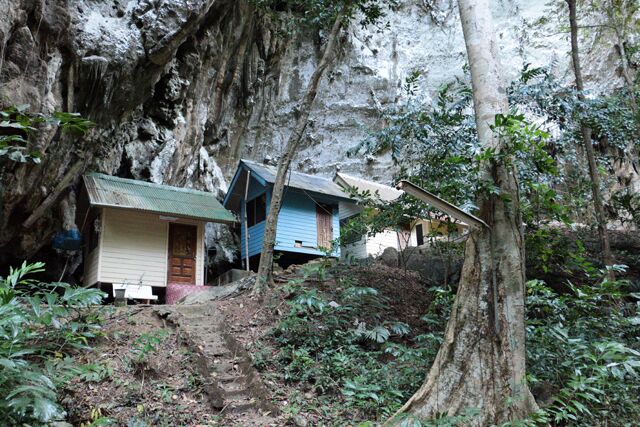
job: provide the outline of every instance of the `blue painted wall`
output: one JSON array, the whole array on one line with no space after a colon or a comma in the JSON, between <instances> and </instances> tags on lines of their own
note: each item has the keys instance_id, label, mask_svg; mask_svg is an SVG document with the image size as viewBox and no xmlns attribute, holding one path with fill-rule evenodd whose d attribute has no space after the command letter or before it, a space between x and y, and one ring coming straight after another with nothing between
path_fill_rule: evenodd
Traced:
<instances>
[{"instance_id":1,"label":"blue painted wall","mask_svg":"<svg viewBox=\"0 0 640 427\"><path fill-rule=\"evenodd\" d=\"M324 253L317 249L317 229L316 206L315 200L320 203L336 203L335 201L320 197L311 197L303 192L291 189L287 189L284 200L278 220L276 243L275 249L277 250L301 253L322 255ZM338 206L335 204L333 211L333 238L339 238L339 223ZM302 241L302 247L295 247L295 240ZM339 257L339 248L336 248L335 255Z\"/></svg>"},{"instance_id":2,"label":"blue painted wall","mask_svg":"<svg viewBox=\"0 0 640 427\"><path fill-rule=\"evenodd\" d=\"M303 192L289 188L287 188L278 220L275 250L316 255L324 255L317 248L317 230L316 207L314 200L320 203L333 204L333 238L338 239L340 230L338 204L336 200L331 198L313 195L313 199ZM262 249L265 223L264 221L249 228L249 257L260 254ZM267 211L268 211L271 199L271 188L264 186L252 177L250 181L248 201L266 192L267 196ZM241 260L246 258L244 216L245 204L242 200L240 213L241 227ZM333 256L340 256L338 245L336 245ZM295 247L295 241L302 241L303 247Z\"/></svg>"},{"instance_id":3,"label":"blue painted wall","mask_svg":"<svg viewBox=\"0 0 640 427\"><path fill-rule=\"evenodd\" d=\"M260 253L262 248L265 222L264 221L249 227L249 255L250 257ZM266 192L267 196L266 205L267 203L267 212L268 212L270 201L270 189L260 183L255 178L251 177L247 199L251 200ZM245 244L245 205L244 200L242 200L240 217L241 223L241 259L245 259L246 255Z\"/></svg>"}]
</instances>

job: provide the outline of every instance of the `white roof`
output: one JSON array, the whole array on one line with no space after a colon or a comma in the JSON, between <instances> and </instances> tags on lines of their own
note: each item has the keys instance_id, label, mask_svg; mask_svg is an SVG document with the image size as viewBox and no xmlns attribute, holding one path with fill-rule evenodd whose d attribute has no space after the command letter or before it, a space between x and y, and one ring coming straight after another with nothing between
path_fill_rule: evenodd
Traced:
<instances>
[{"instance_id":1,"label":"white roof","mask_svg":"<svg viewBox=\"0 0 640 427\"><path fill-rule=\"evenodd\" d=\"M352 187L356 189L360 192L368 191L373 195L377 194L381 201L390 202L399 198L404 192L387 185L382 184L338 172L334 177L334 181L338 184L344 187Z\"/></svg>"}]
</instances>

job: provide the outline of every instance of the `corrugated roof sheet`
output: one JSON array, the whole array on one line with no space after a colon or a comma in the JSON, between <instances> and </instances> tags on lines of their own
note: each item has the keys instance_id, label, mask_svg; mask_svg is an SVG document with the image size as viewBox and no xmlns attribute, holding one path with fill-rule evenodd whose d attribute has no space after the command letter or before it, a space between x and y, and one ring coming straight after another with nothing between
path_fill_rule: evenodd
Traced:
<instances>
[{"instance_id":1,"label":"corrugated roof sheet","mask_svg":"<svg viewBox=\"0 0 640 427\"><path fill-rule=\"evenodd\" d=\"M399 198L404 192L389 186L338 172L336 175L336 180L339 184L343 184L350 187L353 187L360 192L368 191L373 195L378 194L380 200L387 202L393 201Z\"/></svg>"},{"instance_id":2,"label":"corrugated roof sheet","mask_svg":"<svg viewBox=\"0 0 640 427\"><path fill-rule=\"evenodd\" d=\"M341 187L329 179L293 171L291 171L287 178L286 185L295 188L342 198L350 198L349 195L342 191ZM274 183L277 171L277 167L242 159L241 161L255 173L270 183Z\"/></svg>"},{"instance_id":3,"label":"corrugated roof sheet","mask_svg":"<svg viewBox=\"0 0 640 427\"><path fill-rule=\"evenodd\" d=\"M91 205L129 209L158 213L222 223L232 223L236 221L234 215L222 206L212 194L207 192L145 182L131 179L126 179L98 173L91 173L84 176L84 181Z\"/></svg>"}]
</instances>

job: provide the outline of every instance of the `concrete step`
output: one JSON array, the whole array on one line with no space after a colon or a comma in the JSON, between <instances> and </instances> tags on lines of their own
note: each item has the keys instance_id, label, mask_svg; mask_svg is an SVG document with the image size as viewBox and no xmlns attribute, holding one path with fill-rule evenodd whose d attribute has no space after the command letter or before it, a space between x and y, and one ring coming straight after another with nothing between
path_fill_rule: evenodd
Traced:
<instances>
[{"instance_id":1,"label":"concrete step","mask_svg":"<svg viewBox=\"0 0 640 427\"><path fill-rule=\"evenodd\" d=\"M226 387L223 387L224 393L224 398L225 402L232 399L237 400L249 399L250 390L243 386L242 388L228 390Z\"/></svg>"},{"instance_id":2,"label":"concrete step","mask_svg":"<svg viewBox=\"0 0 640 427\"><path fill-rule=\"evenodd\" d=\"M231 393L235 392L239 390L247 390L247 385L245 380L243 377L239 377L234 381L232 381L224 383L220 383L220 386L222 390L226 393Z\"/></svg>"},{"instance_id":3,"label":"concrete step","mask_svg":"<svg viewBox=\"0 0 640 427\"><path fill-rule=\"evenodd\" d=\"M225 385L231 383L236 382L241 380L241 376L240 375L226 374L221 374L213 373L216 374L212 376L221 386L223 389Z\"/></svg>"},{"instance_id":4,"label":"concrete step","mask_svg":"<svg viewBox=\"0 0 640 427\"><path fill-rule=\"evenodd\" d=\"M253 409L249 409L242 413L234 426L251 427L276 427L283 424L278 423L266 413L266 414L258 410Z\"/></svg>"},{"instance_id":5,"label":"concrete step","mask_svg":"<svg viewBox=\"0 0 640 427\"><path fill-rule=\"evenodd\" d=\"M256 408L256 403L255 399L238 397L230 399L229 400L225 399L224 403L226 408L221 412L226 412L241 413L247 411L247 410Z\"/></svg>"},{"instance_id":6,"label":"concrete step","mask_svg":"<svg viewBox=\"0 0 640 427\"><path fill-rule=\"evenodd\" d=\"M230 333L223 315L212 305L188 306L176 305L169 308L158 308L157 313L171 322L184 332L185 340L190 349L198 354L198 370L204 379L205 389L213 408L224 413L232 413L241 420L253 420L250 414L264 414L261 424L249 424L265 426L270 425L269 414L277 413L278 409L271 402L257 372L251 366L251 360L243 346Z\"/></svg>"},{"instance_id":7,"label":"concrete step","mask_svg":"<svg viewBox=\"0 0 640 427\"><path fill-rule=\"evenodd\" d=\"M216 358L217 359L226 358L224 359L229 359L233 356L228 349L222 342L217 343L210 342L206 342L203 351L207 356Z\"/></svg>"},{"instance_id":8,"label":"concrete step","mask_svg":"<svg viewBox=\"0 0 640 427\"><path fill-rule=\"evenodd\" d=\"M237 365L234 364L226 360L220 360L220 362L214 362L213 366L216 371L220 374L227 374L232 373L237 371L240 376L240 374L236 368Z\"/></svg>"}]
</instances>

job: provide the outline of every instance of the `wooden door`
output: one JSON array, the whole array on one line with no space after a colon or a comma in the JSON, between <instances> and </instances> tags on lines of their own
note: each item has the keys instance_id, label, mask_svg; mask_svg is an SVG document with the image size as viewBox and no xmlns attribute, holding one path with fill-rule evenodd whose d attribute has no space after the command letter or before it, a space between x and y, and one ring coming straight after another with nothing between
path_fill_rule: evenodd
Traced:
<instances>
[{"instance_id":1,"label":"wooden door","mask_svg":"<svg viewBox=\"0 0 640 427\"><path fill-rule=\"evenodd\" d=\"M420 246L424 244L424 239L423 226L422 224L418 224L415 226L416 234L416 240L417 246Z\"/></svg>"},{"instance_id":2,"label":"wooden door","mask_svg":"<svg viewBox=\"0 0 640 427\"><path fill-rule=\"evenodd\" d=\"M197 233L197 226L170 223L169 228L168 272L168 283L174 283L195 285L196 261Z\"/></svg>"},{"instance_id":3,"label":"wooden door","mask_svg":"<svg viewBox=\"0 0 640 427\"><path fill-rule=\"evenodd\" d=\"M316 205L317 223L317 244L318 248L322 248L331 249L333 236L333 208L329 205L319 204L321 205Z\"/></svg>"}]
</instances>

